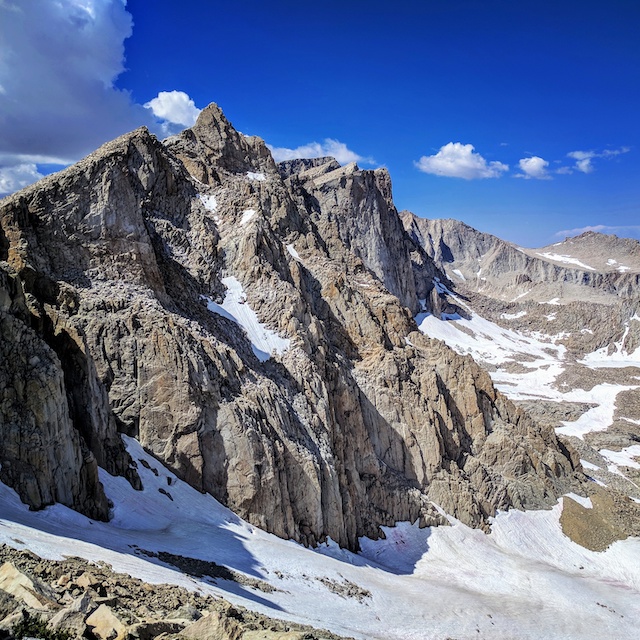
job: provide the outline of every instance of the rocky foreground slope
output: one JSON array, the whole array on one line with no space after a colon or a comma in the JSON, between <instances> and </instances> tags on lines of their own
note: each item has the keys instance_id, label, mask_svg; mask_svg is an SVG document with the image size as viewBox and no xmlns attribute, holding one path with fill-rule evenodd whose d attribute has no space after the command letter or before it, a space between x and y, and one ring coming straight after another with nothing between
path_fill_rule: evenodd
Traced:
<instances>
[{"instance_id":1,"label":"rocky foreground slope","mask_svg":"<svg viewBox=\"0 0 640 640\"><path fill-rule=\"evenodd\" d=\"M319 631L303 625L281 621L251 612L241 607L235 607L223 600L167 584L151 585L121 573L115 573L106 563L92 564L78 557L56 562L43 559L32 553L0 545L0 638L42 637L53 640L68 640L72 638L86 638L136 640L257 640L339 640L338 636L324 630ZM183 568L193 575L209 575L229 579L229 571L211 562Z\"/></svg>"},{"instance_id":2,"label":"rocky foreground slope","mask_svg":"<svg viewBox=\"0 0 640 640\"><path fill-rule=\"evenodd\" d=\"M363 171L353 164L342 167L330 159L276 165L263 141L238 134L214 104L203 111L194 127L162 143L142 128L109 143L77 164L3 200L0 206L0 419L0 478L36 510L57 500L96 519L108 519L110 506L96 475L97 465L139 486L137 470L122 445L119 433L131 435L191 486L213 495L248 521L284 537L312 544L329 536L344 546L357 549L359 536L378 537L379 526L407 520L431 524L445 522L434 504L472 526L483 527L496 509L545 507L581 481L579 462L548 428L537 424L494 389L489 376L470 359L419 333L413 317L423 304L434 311L444 304L433 279L447 280L424 250L405 232L392 200L387 170Z\"/></svg>"}]
</instances>

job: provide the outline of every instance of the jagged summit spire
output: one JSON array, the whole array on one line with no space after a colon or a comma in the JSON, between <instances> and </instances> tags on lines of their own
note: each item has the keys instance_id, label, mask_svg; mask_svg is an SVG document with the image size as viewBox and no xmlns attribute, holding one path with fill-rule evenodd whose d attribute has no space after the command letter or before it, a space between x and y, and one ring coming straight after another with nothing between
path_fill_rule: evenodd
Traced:
<instances>
[{"instance_id":1,"label":"jagged summit spire","mask_svg":"<svg viewBox=\"0 0 640 640\"><path fill-rule=\"evenodd\" d=\"M217 104L211 102L199 115L194 126L165 141L166 146L181 159L191 174L203 184L218 184L218 174L220 170L232 173L262 172L267 173L277 173L277 169L270 152L261 138L255 136L247 137L236 131Z\"/></svg>"}]
</instances>

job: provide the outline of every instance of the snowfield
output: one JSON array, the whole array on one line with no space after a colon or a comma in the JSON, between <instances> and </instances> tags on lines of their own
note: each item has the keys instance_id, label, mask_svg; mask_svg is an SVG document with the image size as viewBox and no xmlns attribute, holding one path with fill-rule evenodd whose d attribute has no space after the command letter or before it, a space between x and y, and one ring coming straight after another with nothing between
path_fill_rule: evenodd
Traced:
<instances>
[{"instance_id":1,"label":"snowfield","mask_svg":"<svg viewBox=\"0 0 640 640\"><path fill-rule=\"evenodd\" d=\"M355 555L330 542L314 550L278 538L247 524L212 498L189 487L142 450L137 441L124 437L134 461L145 461L152 469L137 465L145 488L136 493L125 480L100 471L107 495L114 502L113 519L108 523L94 522L58 504L39 512L30 512L13 491L0 484L0 541L16 548L27 548L43 557L57 560L68 554L110 563L114 569L153 583L166 582L218 596L275 617L303 622L362 639L457 639L484 638L635 639L640 619L640 539L618 541L602 554L583 549L563 535L558 521L562 508L561 502L550 511L500 513L493 521L490 536L451 520L451 526L421 529L406 522L385 530L386 540L361 540L362 552ZM269 594L231 581L193 578L156 559L142 555L136 550L161 551L212 561L272 584L277 590Z\"/></svg>"},{"instance_id":2,"label":"snowfield","mask_svg":"<svg viewBox=\"0 0 640 640\"><path fill-rule=\"evenodd\" d=\"M568 255L564 255L556 254L549 252L542 253L535 253L539 256L552 261L559 262L565 264L573 265L584 268L588 270L596 271L596 269L583 263L577 259L572 257Z\"/></svg>"},{"instance_id":3,"label":"snowfield","mask_svg":"<svg viewBox=\"0 0 640 640\"><path fill-rule=\"evenodd\" d=\"M244 329L251 343L252 349L257 358L263 362L269 359L273 353L282 354L290 347L290 339L283 338L260 322L256 314L246 302L246 295L240 282L234 276L222 278L222 282L228 289L222 304L218 304L208 297L203 296L207 303L207 307L210 311L236 323Z\"/></svg>"}]
</instances>

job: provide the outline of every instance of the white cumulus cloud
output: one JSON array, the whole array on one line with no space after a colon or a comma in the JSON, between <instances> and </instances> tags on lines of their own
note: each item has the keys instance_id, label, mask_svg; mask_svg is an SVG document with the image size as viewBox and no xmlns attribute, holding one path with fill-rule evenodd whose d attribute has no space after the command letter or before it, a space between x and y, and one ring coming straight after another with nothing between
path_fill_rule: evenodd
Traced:
<instances>
[{"instance_id":1,"label":"white cumulus cloud","mask_svg":"<svg viewBox=\"0 0 640 640\"><path fill-rule=\"evenodd\" d=\"M508 165L497 161L489 162L476 151L473 145L456 142L451 142L441 147L436 154L429 156L423 156L415 164L418 169L425 173L441 176L462 178L467 180L499 177L509 169Z\"/></svg>"},{"instance_id":2,"label":"white cumulus cloud","mask_svg":"<svg viewBox=\"0 0 640 640\"><path fill-rule=\"evenodd\" d=\"M375 161L370 157L364 157L349 149L345 143L327 137L322 143L312 142L298 147L294 149L283 147L275 147L268 145L275 161L279 162L287 160L306 158L333 157L341 164L347 164L351 162L358 162L366 164L375 164Z\"/></svg>"},{"instance_id":3,"label":"white cumulus cloud","mask_svg":"<svg viewBox=\"0 0 640 640\"><path fill-rule=\"evenodd\" d=\"M534 156L527 158L519 159L519 167L522 172L514 177L529 179L542 179L547 180L552 178L548 173L547 168L549 166L549 162L538 156Z\"/></svg>"},{"instance_id":4,"label":"white cumulus cloud","mask_svg":"<svg viewBox=\"0 0 640 640\"><path fill-rule=\"evenodd\" d=\"M567 154L567 156L575 160L574 169L584 173L591 173L594 169L592 163L593 158L598 157L596 153L591 151L590 152L580 151L572 151Z\"/></svg>"},{"instance_id":5,"label":"white cumulus cloud","mask_svg":"<svg viewBox=\"0 0 640 640\"><path fill-rule=\"evenodd\" d=\"M151 110L156 117L173 125L182 125L182 127L190 127L194 125L201 110L197 108L193 100L185 92L175 90L173 91L160 91L157 96L145 104L144 107Z\"/></svg>"},{"instance_id":6,"label":"white cumulus cloud","mask_svg":"<svg viewBox=\"0 0 640 640\"><path fill-rule=\"evenodd\" d=\"M29 185L43 177L38 171L36 165L32 163L25 163L6 167L0 167L0 195L9 194Z\"/></svg>"}]
</instances>

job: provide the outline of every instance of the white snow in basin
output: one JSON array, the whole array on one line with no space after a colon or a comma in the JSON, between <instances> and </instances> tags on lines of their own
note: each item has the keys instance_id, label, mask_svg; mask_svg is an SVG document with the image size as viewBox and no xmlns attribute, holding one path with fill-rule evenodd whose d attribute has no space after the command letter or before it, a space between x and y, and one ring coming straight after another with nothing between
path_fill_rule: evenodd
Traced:
<instances>
[{"instance_id":1,"label":"white snow in basin","mask_svg":"<svg viewBox=\"0 0 640 640\"><path fill-rule=\"evenodd\" d=\"M586 433L605 430L612 424L616 406L616 399L620 392L640 388L636 386L626 386L604 383L594 386L589 392L579 389L563 395L563 399L576 402L592 402L598 405L587 411L574 421L562 421L563 426L556 428L556 433L569 436L575 436L582 439Z\"/></svg>"},{"instance_id":2,"label":"white snow in basin","mask_svg":"<svg viewBox=\"0 0 640 640\"><path fill-rule=\"evenodd\" d=\"M585 460L581 459L580 461L584 469L589 470L598 470L601 468L600 467Z\"/></svg>"},{"instance_id":3,"label":"white snow in basin","mask_svg":"<svg viewBox=\"0 0 640 640\"><path fill-rule=\"evenodd\" d=\"M463 281L466 281L466 279L460 270L456 269L453 269L452 272L459 278Z\"/></svg>"},{"instance_id":4,"label":"white snow in basin","mask_svg":"<svg viewBox=\"0 0 640 640\"><path fill-rule=\"evenodd\" d=\"M553 254L555 253L546 252L544 253L537 253L536 255L540 256L549 260L577 266L590 270L595 271L597 270L581 262L577 259L567 255Z\"/></svg>"},{"instance_id":5,"label":"white snow in basin","mask_svg":"<svg viewBox=\"0 0 640 640\"><path fill-rule=\"evenodd\" d=\"M252 180L261 181L265 181L266 177L264 173L258 172L247 172L247 177Z\"/></svg>"},{"instance_id":6,"label":"white snow in basin","mask_svg":"<svg viewBox=\"0 0 640 640\"><path fill-rule=\"evenodd\" d=\"M460 354L470 355L480 363L490 365L490 374L497 388L513 399L528 399L549 398L558 400L562 399L562 394L553 387L555 380L564 370L565 346L554 342L554 337L538 334L526 335L519 331L504 328L473 313L465 302L454 294L447 292L457 304L468 309L470 318L451 318L447 321L435 317L427 313L420 313L415 318L420 330L428 336L442 340ZM509 364L522 360L523 372L513 374L508 368ZM440 283L436 283L442 290L447 289ZM562 336L556 336L556 340Z\"/></svg>"},{"instance_id":7,"label":"white snow in basin","mask_svg":"<svg viewBox=\"0 0 640 640\"><path fill-rule=\"evenodd\" d=\"M503 313L501 314L501 318L508 320L517 319L523 317L527 315L527 311L523 310L513 314Z\"/></svg>"},{"instance_id":8,"label":"white snow in basin","mask_svg":"<svg viewBox=\"0 0 640 640\"><path fill-rule=\"evenodd\" d=\"M227 292L221 306L208 298L203 296L207 301L207 308L211 311L220 315L240 325L245 331L251 343L253 352L259 360L263 362L269 359L272 353L282 354L290 347L290 339L283 338L260 322L256 314L246 302L246 295L240 282L234 277L227 277L222 279L222 283L227 287Z\"/></svg>"},{"instance_id":9,"label":"white snow in basin","mask_svg":"<svg viewBox=\"0 0 640 640\"><path fill-rule=\"evenodd\" d=\"M637 347L633 352L629 353L624 347L627 336L630 330L629 322L637 320L637 316L633 316L629 321L625 323L625 329L623 335L619 341L613 343L612 348L608 347L603 347L587 355L579 362L593 368L609 368L640 367L640 347Z\"/></svg>"},{"instance_id":10,"label":"white snow in basin","mask_svg":"<svg viewBox=\"0 0 640 640\"><path fill-rule=\"evenodd\" d=\"M621 273L625 273L631 269L630 267L621 265L616 269Z\"/></svg>"},{"instance_id":11,"label":"white snow in basin","mask_svg":"<svg viewBox=\"0 0 640 640\"><path fill-rule=\"evenodd\" d=\"M491 638L529 640L551 638L598 640L609 638L632 640L640 623L640 539L634 538L616 542L601 554L581 548L563 535L559 523L562 501L548 511L499 513L493 520L489 536L451 519L452 526L423 529L405 522L393 528L385 527L386 540L361 539L362 552L354 555L330 541L313 550L266 533L240 519L214 499L189 487L143 450L134 439L124 438L134 461L145 461L151 469L138 464L144 490L135 492L125 480L100 471L100 479L114 506L110 523L94 522L60 505L32 513L6 485L0 485L0 542L55 560L70 555L110 563L115 571L127 573L153 584L170 583L218 597L277 618L301 622L363 640L399 640ZM191 577L135 550L160 551L210 561L271 584L276 590L268 593L227 580ZM360 599L337 593L330 586L359 587L364 595Z\"/></svg>"},{"instance_id":12,"label":"white snow in basin","mask_svg":"<svg viewBox=\"0 0 640 640\"><path fill-rule=\"evenodd\" d=\"M608 348L604 347L586 355L580 362L592 368L611 368L640 367L640 347L631 353L627 353L623 350L616 350L608 354Z\"/></svg>"},{"instance_id":13,"label":"white snow in basin","mask_svg":"<svg viewBox=\"0 0 640 640\"><path fill-rule=\"evenodd\" d=\"M497 364L515 360L517 354L521 353L551 362L553 354L557 360L566 350L564 346L544 343L515 331L503 328L470 311L470 320L462 317L452 318L456 322L441 320L428 313L421 313L415 318L420 330L427 335L442 340L461 354L469 354L486 363Z\"/></svg>"},{"instance_id":14,"label":"white snow in basin","mask_svg":"<svg viewBox=\"0 0 640 640\"><path fill-rule=\"evenodd\" d=\"M622 451L616 452L611 450L603 449L599 451L600 454L615 466L625 466L637 469L640 469L640 463L635 459L640 457L640 445L633 445L620 450Z\"/></svg>"},{"instance_id":15,"label":"white snow in basin","mask_svg":"<svg viewBox=\"0 0 640 640\"><path fill-rule=\"evenodd\" d=\"M211 212L215 212L217 208L217 203L216 199L214 195L199 194L198 197L202 202L204 207Z\"/></svg>"},{"instance_id":16,"label":"white snow in basin","mask_svg":"<svg viewBox=\"0 0 640 640\"><path fill-rule=\"evenodd\" d=\"M286 247L287 250L292 257L299 262L302 262L300 256L296 250L293 244L287 244Z\"/></svg>"},{"instance_id":17,"label":"white snow in basin","mask_svg":"<svg viewBox=\"0 0 640 640\"><path fill-rule=\"evenodd\" d=\"M239 224L242 226L246 225L255 215L256 211L252 209L248 209L248 210L243 211L242 217Z\"/></svg>"}]
</instances>

